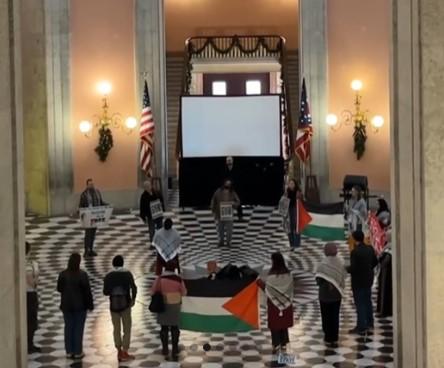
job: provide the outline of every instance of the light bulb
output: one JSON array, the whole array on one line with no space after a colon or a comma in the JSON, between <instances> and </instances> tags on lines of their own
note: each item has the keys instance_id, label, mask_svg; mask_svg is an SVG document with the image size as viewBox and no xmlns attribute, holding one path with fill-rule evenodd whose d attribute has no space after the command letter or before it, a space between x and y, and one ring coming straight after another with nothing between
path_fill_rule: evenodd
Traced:
<instances>
[{"instance_id":1,"label":"light bulb","mask_svg":"<svg viewBox=\"0 0 444 368\"><path fill-rule=\"evenodd\" d=\"M132 117L128 117L125 122L125 124L127 128L132 130L133 129L136 127L138 123L136 118Z\"/></svg>"},{"instance_id":2,"label":"light bulb","mask_svg":"<svg viewBox=\"0 0 444 368\"><path fill-rule=\"evenodd\" d=\"M107 81L102 81L97 84L97 89L100 94L104 96L105 96L109 95L112 89L111 83Z\"/></svg>"},{"instance_id":3,"label":"light bulb","mask_svg":"<svg viewBox=\"0 0 444 368\"><path fill-rule=\"evenodd\" d=\"M89 133L92 129L92 125L89 121L83 120L85 121L81 121L79 125L79 128L82 133L85 134Z\"/></svg>"},{"instance_id":4,"label":"light bulb","mask_svg":"<svg viewBox=\"0 0 444 368\"><path fill-rule=\"evenodd\" d=\"M362 81L356 79L351 82L351 88L355 91L360 91L362 89L363 85Z\"/></svg>"},{"instance_id":5,"label":"light bulb","mask_svg":"<svg viewBox=\"0 0 444 368\"><path fill-rule=\"evenodd\" d=\"M371 122L374 127L378 129L379 128L381 128L384 124L384 118L382 116L376 115L378 116L374 116Z\"/></svg>"},{"instance_id":6,"label":"light bulb","mask_svg":"<svg viewBox=\"0 0 444 368\"><path fill-rule=\"evenodd\" d=\"M332 127L336 125L338 121L338 119L336 115L334 114L328 114L326 118L326 124Z\"/></svg>"}]
</instances>

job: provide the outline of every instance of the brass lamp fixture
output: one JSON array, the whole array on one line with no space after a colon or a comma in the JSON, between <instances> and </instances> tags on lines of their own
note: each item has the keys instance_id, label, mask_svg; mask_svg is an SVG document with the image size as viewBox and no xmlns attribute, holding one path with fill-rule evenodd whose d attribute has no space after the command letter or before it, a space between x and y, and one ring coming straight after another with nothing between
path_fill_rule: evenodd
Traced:
<instances>
[{"instance_id":1,"label":"brass lamp fixture","mask_svg":"<svg viewBox=\"0 0 444 368\"><path fill-rule=\"evenodd\" d=\"M326 122L330 127L331 130L338 131L342 125L354 125L354 131L353 135L354 143L354 152L356 155L358 160L361 159L365 151L365 145L367 138L367 126L371 126L373 132L377 133L384 123L384 118L379 115L374 116L370 122L368 116L369 110L363 110L361 104L362 96L360 93L364 84L359 80L353 80L351 83L351 87L355 92L354 111L346 110L342 111L340 115L341 119L340 121L335 114L328 114L326 118Z\"/></svg>"},{"instance_id":2,"label":"brass lamp fixture","mask_svg":"<svg viewBox=\"0 0 444 368\"><path fill-rule=\"evenodd\" d=\"M94 128L98 129L99 135L99 142L95 150L101 162L105 162L109 153L114 144L111 128L118 129L122 129L129 134L136 128L138 123L136 118L130 116L125 119L125 124L122 124L123 120L122 115L118 113L109 114L109 110L108 97L111 92L112 88L111 84L106 81L98 82L97 89L102 96L102 110L99 116L97 113L94 117L95 123L86 120L80 121L79 128L82 134L86 137L90 137Z\"/></svg>"}]
</instances>

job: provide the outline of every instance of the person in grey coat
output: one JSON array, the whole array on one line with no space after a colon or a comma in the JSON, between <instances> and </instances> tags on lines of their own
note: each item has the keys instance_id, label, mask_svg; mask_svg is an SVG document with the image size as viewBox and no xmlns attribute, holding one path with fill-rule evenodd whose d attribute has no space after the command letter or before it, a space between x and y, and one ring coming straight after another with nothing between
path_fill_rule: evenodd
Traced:
<instances>
[{"instance_id":1,"label":"person in grey coat","mask_svg":"<svg viewBox=\"0 0 444 368\"><path fill-rule=\"evenodd\" d=\"M223 186L217 189L212 198L210 207L215 219L217 225L219 238L219 246L224 246L224 238L226 234L227 247L231 245L233 225L233 208L237 208L241 203L237 194L233 189L231 180L226 179Z\"/></svg>"}]
</instances>

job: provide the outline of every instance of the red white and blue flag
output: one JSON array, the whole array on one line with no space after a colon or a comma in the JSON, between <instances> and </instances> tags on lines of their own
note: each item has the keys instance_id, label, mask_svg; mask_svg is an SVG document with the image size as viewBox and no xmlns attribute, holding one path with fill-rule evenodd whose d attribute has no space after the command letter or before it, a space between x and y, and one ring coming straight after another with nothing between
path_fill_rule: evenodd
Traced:
<instances>
[{"instance_id":1,"label":"red white and blue flag","mask_svg":"<svg viewBox=\"0 0 444 368\"><path fill-rule=\"evenodd\" d=\"M301 99L300 106L300 111L297 131L295 145L295 154L299 157L300 161L305 163L309 160L311 151L311 140L313 133L312 126L312 122L308 100L305 82L305 77L302 83Z\"/></svg>"},{"instance_id":2,"label":"red white and blue flag","mask_svg":"<svg viewBox=\"0 0 444 368\"><path fill-rule=\"evenodd\" d=\"M147 82L145 80L144 84L143 101L143 105L140 126L140 137L141 141L140 160L141 169L147 174L151 174L152 165L154 148L154 136L155 128L153 115L152 113L150 100Z\"/></svg>"}]
</instances>

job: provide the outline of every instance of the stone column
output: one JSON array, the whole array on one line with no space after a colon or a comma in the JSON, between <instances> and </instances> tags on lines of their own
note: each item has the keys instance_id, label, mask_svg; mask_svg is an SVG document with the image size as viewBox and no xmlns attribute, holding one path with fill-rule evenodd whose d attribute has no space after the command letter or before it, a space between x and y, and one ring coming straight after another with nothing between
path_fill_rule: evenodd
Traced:
<instances>
[{"instance_id":1,"label":"stone column","mask_svg":"<svg viewBox=\"0 0 444 368\"><path fill-rule=\"evenodd\" d=\"M21 43L22 61L22 75L25 92L23 96L24 150L25 176L26 210L32 213L42 215L49 215L49 204L50 200L49 185L48 148L47 104L46 83L45 37L44 10L44 0L21 0L21 27L22 39Z\"/></svg>"},{"instance_id":2,"label":"stone column","mask_svg":"<svg viewBox=\"0 0 444 368\"><path fill-rule=\"evenodd\" d=\"M442 42L444 5L440 0L417 0L407 1L395 0L393 10L392 87L391 103L392 113L391 137L392 151L392 196L395 232L394 278L395 324L395 367L439 368L444 366L444 271L444 234L442 230L444 202L444 145L444 127L442 117L444 113L444 91L442 81L444 77L444 46Z\"/></svg>"},{"instance_id":3,"label":"stone column","mask_svg":"<svg viewBox=\"0 0 444 368\"><path fill-rule=\"evenodd\" d=\"M309 102L311 110L314 134L312 139L311 164L313 170L312 174L317 176L318 184L321 198L321 202L327 202L331 200L337 200L330 191L329 178L328 147L328 127L325 122L328 101L327 96L327 25L326 20L327 0L300 0L299 4L300 34L300 80L305 77ZM309 175L309 169L305 171Z\"/></svg>"},{"instance_id":4,"label":"stone column","mask_svg":"<svg viewBox=\"0 0 444 368\"><path fill-rule=\"evenodd\" d=\"M21 2L17 0L0 0L0 79L2 83L0 90L0 171L2 175L0 182L0 267L2 274L0 281L0 348L1 366L11 368L23 368L27 367L25 320L26 322L25 305L24 264L24 195L23 172L23 147L21 69L20 25L19 18Z\"/></svg>"},{"instance_id":5,"label":"stone column","mask_svg":"<svg viewBox=\"0 0 444 368\"><path fill-rule=\"evenodd\" d=\"M135 10L136 18L136 50L137 94L140 107L142 102L144 73L147 73L146 78L148 83L155 124L155 158L156 168L154 176L160 177L162 181L162 190L165 198L167 194L167 166L168 162L166 106L166 61L165 38L164 15L164 0L136 0L136 6Z\"/></svg>"},{"instance_id":6,"label":"stone column","mask_svg":"<svg viewBox=\"0 0 444 368\"><path fill-rule=\"evenodd\" d=\"M51 215L69 214L74 200L73 186L72 145L70 119L70 51L69 40L70 36L69 21L69 0L44 0L44 8L45 16L44 20L45 42L46 82L46 94L48 158L48 179L50 191L49 211Z\"/></svg>"}]
</instances>

